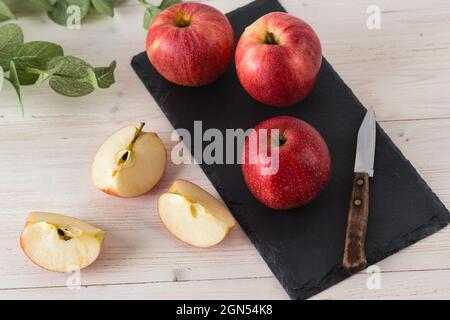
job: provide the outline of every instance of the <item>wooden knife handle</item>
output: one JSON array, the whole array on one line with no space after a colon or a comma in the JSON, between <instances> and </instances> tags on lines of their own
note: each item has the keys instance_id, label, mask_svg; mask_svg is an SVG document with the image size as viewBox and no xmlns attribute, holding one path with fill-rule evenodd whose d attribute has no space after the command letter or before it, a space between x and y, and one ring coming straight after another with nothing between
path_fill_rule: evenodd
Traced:
<instances>
[{"instance_id":1,"label":"wooden knife handle","mask_svg":"<svg viewBox=\"0 0 450 320\"><path fill-rule=\"evenodd\" d=\"M343 261L343 265L347 272L353 274L364 269L367 264L365 252L365 242L368 219L369 199L369 178L368 173L362 172L358 172L354 173L352 196L351 196L347 227Z\"/></svg>"}]
</instances>

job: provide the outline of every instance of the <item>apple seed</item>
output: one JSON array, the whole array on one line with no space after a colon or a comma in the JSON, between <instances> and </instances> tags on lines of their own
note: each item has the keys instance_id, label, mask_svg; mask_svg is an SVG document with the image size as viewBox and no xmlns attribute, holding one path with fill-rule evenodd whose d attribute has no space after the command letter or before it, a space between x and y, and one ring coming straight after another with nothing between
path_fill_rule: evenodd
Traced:
<instances>
[{"instance_id":1,"label":"apple seed","mask_svg":"<svg viewBox=\"0 0 450 320\"><path fill-rule=\"evenodd\" d=\"M65 241L67 241L71 239L71 237L67 236L63 230L59 228L58 227L57 231L60 237Z\"/></svg>"}]
</instances>

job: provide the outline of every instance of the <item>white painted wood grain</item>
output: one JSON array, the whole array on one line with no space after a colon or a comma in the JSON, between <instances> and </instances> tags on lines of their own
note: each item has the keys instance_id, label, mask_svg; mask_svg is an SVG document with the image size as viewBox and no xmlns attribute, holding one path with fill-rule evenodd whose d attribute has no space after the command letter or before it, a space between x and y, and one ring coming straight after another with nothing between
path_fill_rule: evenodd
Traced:
<instances>
[{"instance_id":1,"label":"white painted wood grain","mask_svg":"<svg viewBox=\"0 0 450 320\"><path fill-rule=\"evenodd\" d=\"M175 178L186 178L217 194L198 166L169 166L163 180L152 193L135 199L118 199L106 195L93 188L90 178L90 165L96 149L111 132L124 125L146 121L148 128L159 133L169 151L175 143L170 141L171 126L129 66L131 56L144 50L145 34L141 26L142 8L136 1L127 0L117 10L115 18L90 17L78 32L58 27L30 6L23 7L13 3L27 40L44 39L62 44L67 54L77 55L96 65L107 65L113 58L118 61L115 86L86 97L74 99L62 97L54 93L45 85L39 88L27 87L24 91L26 114L22 119L12 88L6 86L0 97L0 202L0 298L100 298L256 298L288 298L257 252L238 226L220 246L206 250L188 247L172 238L162 226L155 210L156 199ZM350 0L330 1L286 0L281 1L288 11L311 22L321 37L325 55L365 105L374 107L383 127L446 205L450 206L450 89L450 3L445 0L415 1L377 1L382 10L382 30L370 31L365 28L366 8L372 1ZM108 234L102 255L92 267L82 271L83 290L69 290L65 287L67 276L41 270L30 263L19 250L18 238L28 212L37 210L60 212L80 217L106 230ZM361 273L320 294L315 298L449 298L450 242L450 227L379 263L382 272L383 285L381 290L371 291L364 286L368 275ZM206 2L226 12L245 4L245 0L211 0Z\"/></svg>"},{"instance_id":2,"label":"white painted wood grain","mask_svg":"<svg viewBox=\"0 0 450 320\"><path fill-rule=\"evenodd\" d=\"M185 300L193 298L192 294L196 292L194 299L249 299L284 299L288 298L281 286L270 278L256 278L252 279L225 279L206 281L159 282L109 285L94 285L71 290L65 286L49 288L30 288L15 290L0 290L0 299L34 299L45 292L45 297L49 299L173 299ZM381 273L381 288L369 290L366 285L368 275L360 273L315 296L313 299L358 299L447 299L450 294L450 270L432 270L419 272L403 272ZM214 286L214 290L210 289Z\"/></svg>"},{"instance_id":3,"label":"white painted wood grain","mask_svg":"<svg viewBox=\"0 0 450 320\"><path fill-rule=\"evenodd\" d=\"M153 283L145 283L89 286L78 289L69 289L66 287L61 287L45 288L45 296L50 299L93 299L97 300L108 299L153 299L157 300L172 299L180 300L201 299L247 299L251 297L254 299L288 299L286 294L278 283L269 278L259 278L255 279L223 279L208 281L155 282ZM44 288L27 288L29 289L11 290L4 290L0 291L0 299L33 299L42 294ZM216 289L211 290L212 286Z\"/></svg>"}]
</instances>

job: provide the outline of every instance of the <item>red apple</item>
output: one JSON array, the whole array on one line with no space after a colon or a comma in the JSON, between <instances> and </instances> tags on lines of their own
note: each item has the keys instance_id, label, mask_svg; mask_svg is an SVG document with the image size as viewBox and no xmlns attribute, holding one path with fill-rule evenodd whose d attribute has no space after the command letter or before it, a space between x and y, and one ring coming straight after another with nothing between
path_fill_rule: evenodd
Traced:
<instances>
[{"instance_id":1,"label":"red apple","mask_svg":"<svg viewBox=\"0 0 450 320\"><path fill-rule=\"evenodd\" d=\"M304 99L313 88L321 65L322 55L320 40L314 31L307 23L300 19L283 12L272 12L261 17L252 24L246 28L239 41L236 49L235 58L237 74L241 83L247 92L254 98L263 103L274 106L289 106L297 103Z\"/></svg>"},{"instance_id":2,"label":"red apple","mask_svg":"<svg viewBox=\"0 0 450 320\"><path fill-rule=\"evenodd\" d=\"M331 169L331 161L329 151L326 143L318 131L306 122L290 116L279 116L267 120L257 125L250 135L246 137L243 148L242 163L242 170L246 184L254 196L265 205L274 209L289 209L304 205L310 202L320 194L329 181ZM265 154L273 158L271 163L263 158ZM274 129L278 129L279 136L274 140ZM278 166L273 166L273 160L278 158ZM266 138L268 139L267 148L262 147ZM271 166L276 170L266 170ZM255 140L252 141L252 135Z\"/></svg>"},{"instance_id":3,"label":"red apple","mask_svg":"<svg viewBox=\"0 0 450 320\"><path fill-rule=\"evenodd\" d=\"M161 75L169 81L181 85L196 87L211 83L224 73L231 61L234 45L234 33L231 25L226 16L211 6L199 3L180 3L170 7L162 12L155 20L148 31L147 40L147 54L151 63Z\"/></svg>"}]
</instances>

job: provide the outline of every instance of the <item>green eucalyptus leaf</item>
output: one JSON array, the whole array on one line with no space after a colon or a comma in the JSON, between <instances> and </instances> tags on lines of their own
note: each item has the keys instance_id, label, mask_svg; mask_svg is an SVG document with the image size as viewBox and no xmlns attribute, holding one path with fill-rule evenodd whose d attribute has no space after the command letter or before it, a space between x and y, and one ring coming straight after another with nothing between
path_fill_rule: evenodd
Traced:
<instances>
[{"instance_id":1,"label":"green eucalyptus leaf","mask_svg":"<svg viewBox=\"0 0 450 320\"><path fill-rule=\"evenodd\" d=\"M148 7L145 11L144 15L143 24L144 29L148 30L153 22L156 18L162 11L162 10L155 6L151 6L153 7Z\"/></svg>"},{"instance_id":2,"label":"green eucalyptus leaf","mask_svg":"<svg viewBox=\"0 0 450 320\"><path fill-rule=\"evenodd\" d=\"M139 0L139 1L142 5L146 7L145 13L144 14L143 25L144 29L148 30L148 29L159 14L164 10L177 3L181 3L181 0L163 0L159 6L154 5L150 3L149 4L147 0Z\"/></svg>"},{"instance_id":3,"label":"green eucalyptus leaf","mask_svg":"<svg viewBox=\"0 0 450 320\"><path fill-rule=\"evenodd\" d=\"M22 116L24 113L24 108L23 104L22 99L20 84L17 74L16 69L14 62L15 61L10 61L9 78L6 79L11 83L15 90L17 94L21 109L22 113Z\"/></svg>"},{"instance_id":4,"label":"green eucalyptus leaf","mask_svg":"<svg viewBox=\"0 0 450 320\"><path fill-rule=\"evenodd\" d=\"M57 67L54 74L65 76L73 78L82 78L88 75L88 69L94 69L90 64L79 58L71 56L62 56L60 57L56 57L50 60L47 64L47 70L51 70Z\"/></svg>"},{"instance_id":5,"label":"green eucalyptus leaf","mask_svg":"<svg viewBox=\"0 0 450 320\"><path fill-rule=\"evenodd\" d=\"M90 68L89 70L88 68L88 75L87 79L91 84L94 88L96 90L98 90L100 88L98 83L96 75L94 69Z\"/></svg>"},{"instance_id":6,"label":"green eucalyptus leaf","mask_svg":"<svg viewBox=\"0 0 450 320\"><path fill-rule=\"evenodd\" d=\"M110 65L109 67L98 67L94 68L94 72L98 83L99 88L108 88L113 84L115 83L114 73L116 66L116 61L113 61Z\"/></svg>"},{"instance_id":7,"label":"green eucalyptus leaf","mask_svg":"<svg viewBox=\"0 0 450 320\"><path fill-rule=\"evenodd\" d=\"M34 68L27 68L25 71L29 74L34 74L38 76L38 78L36 82L35 83L36 86L41 84L51 76L51 75L55 74L64 63L64 61L60 61L60 62L55 65L55 66L48 70L42 70Z\"/></svg>"},{"instance_id":8,"label":"green eucalyptus leaf","mask_svg":"<svg viewBox=\"0 0 450 320\"><path fill-rule=\"evenodd\" d=\"M17 69L17 74L20 84L24 86L31 85L35 84L39 76L40 75L32 74L31 74L22 69Z\"/></svg>"},{"instance_id":9,"label":"green eucalyptus leaf","mask_svg":"<svg viewBox=\"0 0 450 320\"><path fill-rule=\"evenodd\" d=\"M79 97L87 95L93 92L96 88L92 83L92 79L88 71L88 75L84 78L73 78L55 75L49 77L49 84L52 89L56 92L62 95L69 97Z\"/></svg>"},{"instance_id":10,"label":"green eucalyptus leaf","mask_svg":"<svg viewBox=\"0 0 450 320\"><path fill-rule=\"evenodd\" d=\"M147 8L151 6L151 7L155 7L156 6L152 4L147 2L147 0L137 0L139 1L141 5L145 6Z\"/></svg>"},{"instance_id":11,"label":"green eucalyptus leaf","mask_svg":"<svg viewBox=\"0 0 450 320\"><path fill-rule=\"evenodd\" d=\"M102 14L109 15L107 16L113 17L114 15L114 8L116 4L117 1L115 0L91 0L92 4L97 11L98 12Z\"/></svg>"},{"instance_id":12,"label":"green eucalyptus leaf","mask_svg":"<svg viewBox=\"0 0 450 320\"><path fill-rule=\"evenodd\" d=\"M3 88L4 78L4 72L2 67L0 65L0 94Z\"/></svg>"},{"instance_id":13,"label":"green eucalyptus leaf","mask_svg":"<svg viewBox=\"0 0 450 320\"><path fill-rule=\"evenodd\" d=\"M20 27L16 24L7 24L0 27L0 66L3 66L4 71L8 71L10 66L10 62L12 58L13 54L17 47L23 44L24 38L23 33Z\"/></svg>"},{"instance_id":14,"label":"green eucalyptus leaf","mask_svg":"<svg viewBox=\"0 0 450 320\"><path fill-rule=\"evenodd\" d=\"M12 19L16 19L14 15L9 8L3 1L4 0L0 0L0 22Z\"/></svg>"},{"instance_id":15,"label":"green eucalyptus leaf","mask_svg":"<svg viewBox=\"0 0 450 320\"><path fill-rule=\"evenodd\" d=\"M48 62L54 57L63 56L64 52L61 46L50 42L40 41L34 41L23 44L16 49L12 58L15 63L19 80L22 85L32 85L38 80L39 75L27 72L27 68L32 68L41 70L45 70Z\"/></svg>"},{"instance_id":16,"label":"green eucalyptus leaf","mask_svg":"<svg viewBox=\"0 0 450 320\"><path fill-rule=\"evenodd\" d=\"M31 85L32 84L36 85L36 86L40 84L44 81L49 77L49 75L47 71L34 68L27 68L24 70L22 70L23 74L19 73L18 71L18 76L21 83L23 85L24 81L29 81Z\"/></svg>"},{"instance_id":17,"label":"green eucalyptus leaf","mask_svg":"<svg viewBox=\"0 0 450 320\"><path fill-rule=\"evenodd\" d=\"M173 5L181 2L181 0L162 0L162 1L159 7L162 10L164 10Z\"/></svg>"},{"instance_id":18,"label":"green eucalyptus leaf","mask_svg":"<svg viewBox=\"0 0 450 320\"><path fill-rule=\"evenodd\" d=\"M66 27L69 20L75 13L68 11L68 8L72 6L77 6L79 9L79 18L80 20L88 14L90 7L90 0L58 0L54 5L52 11L48 12L49 18L58 24Z\"/></svg>"},{"instance_id":19,"label":"green eucalyptus leaf","mask_svg":"<svg viewBox=\"0 0 450 320\"><path fill-rule=\"evenodd\" d=\"M59 94L70 97L78 97L86 95L94 91L96 88L95 74L92 67L84 61L78 58L69 56L59 57L51 59L47 65L47 69L52 69L57 66L58 66L53 75L50 76L49 81L50 87Z\"/></svg>"},{"instance_id":20,"label":"green eucalyptus leaf","mask_svg":"<svg viewBox=\"0 0 450 320\"><path fill-rule=\"evenodd\" d=\"M53 10L53 5L51 4L55 1L45 0L28 0L33 3L37 6L43 10L47 11L48 12Z\"/></svg>"}]
</instances>

